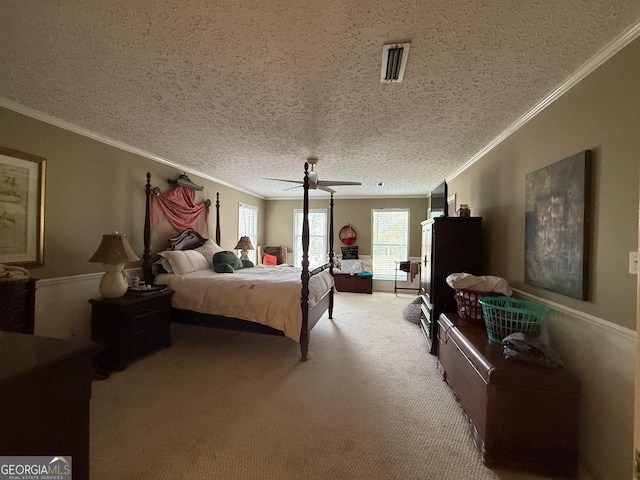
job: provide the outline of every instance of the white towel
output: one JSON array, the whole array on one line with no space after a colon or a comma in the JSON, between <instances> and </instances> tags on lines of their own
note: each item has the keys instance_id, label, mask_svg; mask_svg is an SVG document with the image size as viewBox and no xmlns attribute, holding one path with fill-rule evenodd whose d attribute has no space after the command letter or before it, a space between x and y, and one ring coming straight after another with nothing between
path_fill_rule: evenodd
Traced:
<instances>
[{"instance_id":1,"label":"white towel","mask_svg":"<svg viewBox=\"0 0 640 480\"><path fill-rule=\"evenodd\" d=\"M7 265L0 264L0 282L11 281L15 281L29 278L29 272L25 269L23 267Z\"/></svg>"}]
</instances>

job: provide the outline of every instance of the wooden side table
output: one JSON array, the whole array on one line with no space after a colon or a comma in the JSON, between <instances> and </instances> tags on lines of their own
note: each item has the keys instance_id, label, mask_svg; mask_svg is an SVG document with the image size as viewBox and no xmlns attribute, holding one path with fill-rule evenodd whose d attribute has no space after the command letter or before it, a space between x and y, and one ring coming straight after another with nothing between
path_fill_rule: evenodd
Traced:
<instances>
[{"instance_id":1,"label":"wooden side table","mask_svg":"<svg viewBox=\"0 0 640 480\"><path fill-rule=\"evenodd\" d=\"M171 345L170 329L171 311L171 299L173 291L167 289L157 293L134 294L129 293L120 298L108 299L99 298L90 300L92 307L92 341L102 344L106 347L96 356L96 363L101 369L109 371L122 371L133 360L161 348L165 348Z\"/></svg>"}]
</instances>

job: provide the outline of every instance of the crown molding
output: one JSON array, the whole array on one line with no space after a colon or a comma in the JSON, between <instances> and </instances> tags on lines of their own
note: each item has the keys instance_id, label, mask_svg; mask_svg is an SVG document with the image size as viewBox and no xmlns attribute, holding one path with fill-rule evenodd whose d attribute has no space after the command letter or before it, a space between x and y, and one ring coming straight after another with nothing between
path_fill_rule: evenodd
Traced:
<instances>
[{"instance_id":1,"label":"crown molding","mask_svg":"<svg viewBox=\"0 0 640 480\"><path fill-rule=\"evenodd\" d=\"M445 180L450 181L459 175L475 163L504 140L510 136L523 126L530 120L598 68L611 58L640 35L640 20L637 23L630 27L619 36L608 44L593 57L584 64L553 91L540 102L508 127L481 150L474 155L462 166L449 177Z\"/></svg>"},{"instance_id":2,"label":"crown molding","mask_svg":"<svg viewBox=\"0 0 640 480\"><path fill-rule=\"evenodd\" d=\"M52 116L10 100L0 97L0 106L5 108L63 129L90 138L94 140L148 159L173 167L182 172L193 174L219 184L242 192L264 200L264 198L254 192L245 189L200 172L146 151L109 137Z\"/></svg>"}]
</instances>

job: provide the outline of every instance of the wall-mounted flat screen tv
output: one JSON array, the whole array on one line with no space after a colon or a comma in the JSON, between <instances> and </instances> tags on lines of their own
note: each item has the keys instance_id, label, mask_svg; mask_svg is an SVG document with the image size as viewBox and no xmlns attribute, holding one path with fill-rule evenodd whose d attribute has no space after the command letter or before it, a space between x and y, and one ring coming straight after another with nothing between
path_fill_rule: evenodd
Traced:
<instances>
[{"instance_id":1,"label":"wall-mounted flat screen tv","mask_svg":"<svg viewBox=\"0 0 640 480\"><path fill-rule=\"evenodd\" d=\"M447 201L448 197L447 190L447 183L443 180L442 182L432 189L431 193L430 206L430 218L433 218L443 216L448 216L448 205Z\"/></svg>"}]
</instances>

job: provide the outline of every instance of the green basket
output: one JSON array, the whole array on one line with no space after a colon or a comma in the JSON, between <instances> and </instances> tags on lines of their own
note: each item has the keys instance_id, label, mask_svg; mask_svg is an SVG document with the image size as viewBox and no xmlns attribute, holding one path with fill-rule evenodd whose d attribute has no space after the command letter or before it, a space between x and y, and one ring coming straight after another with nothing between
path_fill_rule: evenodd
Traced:
<instances>
[{"instance_id":1,"label":"green basket","mask_svg":"<svg viewBox=\"0 0 640 480\"><path fill-rule=\"evenodd\" d=\"M497 297L484 297L478 300L482 307L487 334L490 340L497 343L502 343L503 337L517 332L521 332L528 336L535 337L539 336L542 321L550 310L545 306L532 302L505 296L499 296Z\"/></svg>"}]
</instances>

